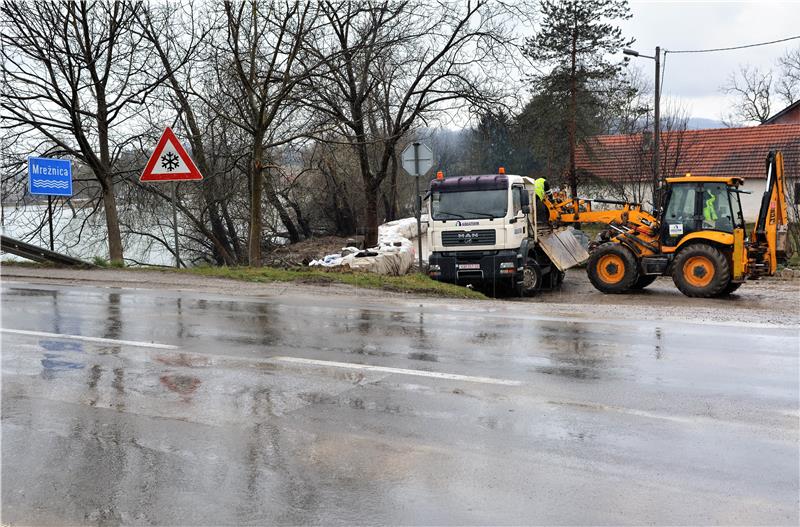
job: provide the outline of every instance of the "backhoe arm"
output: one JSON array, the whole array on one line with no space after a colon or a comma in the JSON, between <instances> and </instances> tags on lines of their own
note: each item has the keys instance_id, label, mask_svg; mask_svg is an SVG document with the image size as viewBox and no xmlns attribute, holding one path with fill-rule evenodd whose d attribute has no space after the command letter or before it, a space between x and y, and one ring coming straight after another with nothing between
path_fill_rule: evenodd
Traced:
<instances>
[{"instance_id":1,"label":"backhoe arm","mask_svg":"<svg viewBox=\"0 0 800 527\"><path fill-rule=\"evenodd\" d=\"M782 152L774 151L768 154L766 162L767 175L766 180L766 188L762 198L761 206L751 240L750 255L755 261L757 267L761 267L771 275L775 273L779 259L784 259L789 256L788 229L788 215L784 184L785 180Z\"/></svg>"},{"instance_id":2,"label":"backhoe arm","mask_svg":"<svg viewBox=\"0 0 800 527\"><path fill-rule=\"evenodd\" d=\"M640 204L631 203L620 201L596 200L587 200L576 198L557 202L544 201L550 212L550 218L551 222L571 223L632 224L636 226L642 226L649 231L657 230L657 219L650 214L643 211ZM592 202L605 203L612 203L620 206L620 208L608 210L592 210Z\"/></svg>"}]
</instances>

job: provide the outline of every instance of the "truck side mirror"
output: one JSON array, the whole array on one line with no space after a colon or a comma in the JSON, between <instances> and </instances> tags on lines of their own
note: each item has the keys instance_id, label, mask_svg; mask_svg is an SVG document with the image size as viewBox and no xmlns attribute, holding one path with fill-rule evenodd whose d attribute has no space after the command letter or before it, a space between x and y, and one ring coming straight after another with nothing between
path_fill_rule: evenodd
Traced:
<instances>
[{"instance_id":1,"label":"truck side mirror","mask_svg":"<svg viewBox=\"0 0 800 527\"><path fill-rule=\"evenodd\" d=\"M530 201L530 194L526 191L521 191L520 199L521 209L524 214L530 214L531 210Z\"/></svg>"}]
</instances>

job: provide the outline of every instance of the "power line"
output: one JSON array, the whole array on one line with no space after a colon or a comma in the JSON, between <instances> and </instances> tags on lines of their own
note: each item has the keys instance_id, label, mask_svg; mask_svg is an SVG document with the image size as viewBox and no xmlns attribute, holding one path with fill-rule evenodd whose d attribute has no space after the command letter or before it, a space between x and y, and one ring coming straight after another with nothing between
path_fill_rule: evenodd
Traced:
<instances>
[{"instance_id":1,"label":"power line","mask_svg":"<svg viewBox=\"0 0 800 527\"><path fill-rule=\"evenodd\" d=\"M797 39L800 39L800 35L794 36L772 41L731 47L719 48L696 50L669 50L668 53L703 53L734 50L756 47L784 42Z\"/></svg>"}]
</instances>

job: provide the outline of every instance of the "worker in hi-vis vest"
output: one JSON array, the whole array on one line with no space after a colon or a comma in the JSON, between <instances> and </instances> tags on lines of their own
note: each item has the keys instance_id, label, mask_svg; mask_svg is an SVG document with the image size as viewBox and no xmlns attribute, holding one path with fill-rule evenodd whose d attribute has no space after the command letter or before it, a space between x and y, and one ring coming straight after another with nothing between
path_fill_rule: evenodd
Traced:
<instances>
[{"instance_id":1,"label":"worker in hi-vis vest","mask_svg":"<svg viewBox=\"0 0 800 527\"><path fill-rule=\"evenodd\" d=\"M545 178L538 178L534 180L534 189L536 197L536 213L537 223L546 223L549 219L549 210L545 204L543 203L546 193L549 189Z\"/></svg>"},{"instance_id":2,"label":"worker in hi-vis vest","mask_svg":"<svg viewBox=\"0 0 800 527\"><path fill-rule=\"evenodd\" d=\"M710 191L706 191L708 197L705 202L703 210L704 221L713 226L717 220L718 216L715 204L717 196Z\"/></svg>"},{"instance_id":3,"label":"worker in hi-vis vest","mask_svg":"<svg viewBox=\"0 0 800 527\"><path fill-rule=\"evenodd\" d=\"M546 178L538 178L534 180L535 188L535 193L539 200L544 200L546 188Z\"/></svg>"}]
</instances>

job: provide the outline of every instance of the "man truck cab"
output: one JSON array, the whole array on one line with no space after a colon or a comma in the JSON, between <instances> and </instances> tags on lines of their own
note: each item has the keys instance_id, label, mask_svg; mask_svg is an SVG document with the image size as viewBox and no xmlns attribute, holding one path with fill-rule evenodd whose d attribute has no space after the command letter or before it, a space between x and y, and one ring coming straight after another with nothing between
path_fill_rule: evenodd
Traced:
<instances>
[{"instance_id":1,"label":"man truck cab","mask_svg":"<svg viewBox=\"0 0 800 527\"><path fill-rule=\"evenodd\" d=\"M559 286L566 270L589 257L570 232L553 230L547 217L537 217L536 196L536 182L531 178L515 175L506 175L501 168L498 174L441 178L431 182L428 204L429 208L429 245L432 251L429 260L429 274L434 279L457 284L474 286L492 295L504 293L529 294L541 288Z\"/></svg>"}]
</instances>

